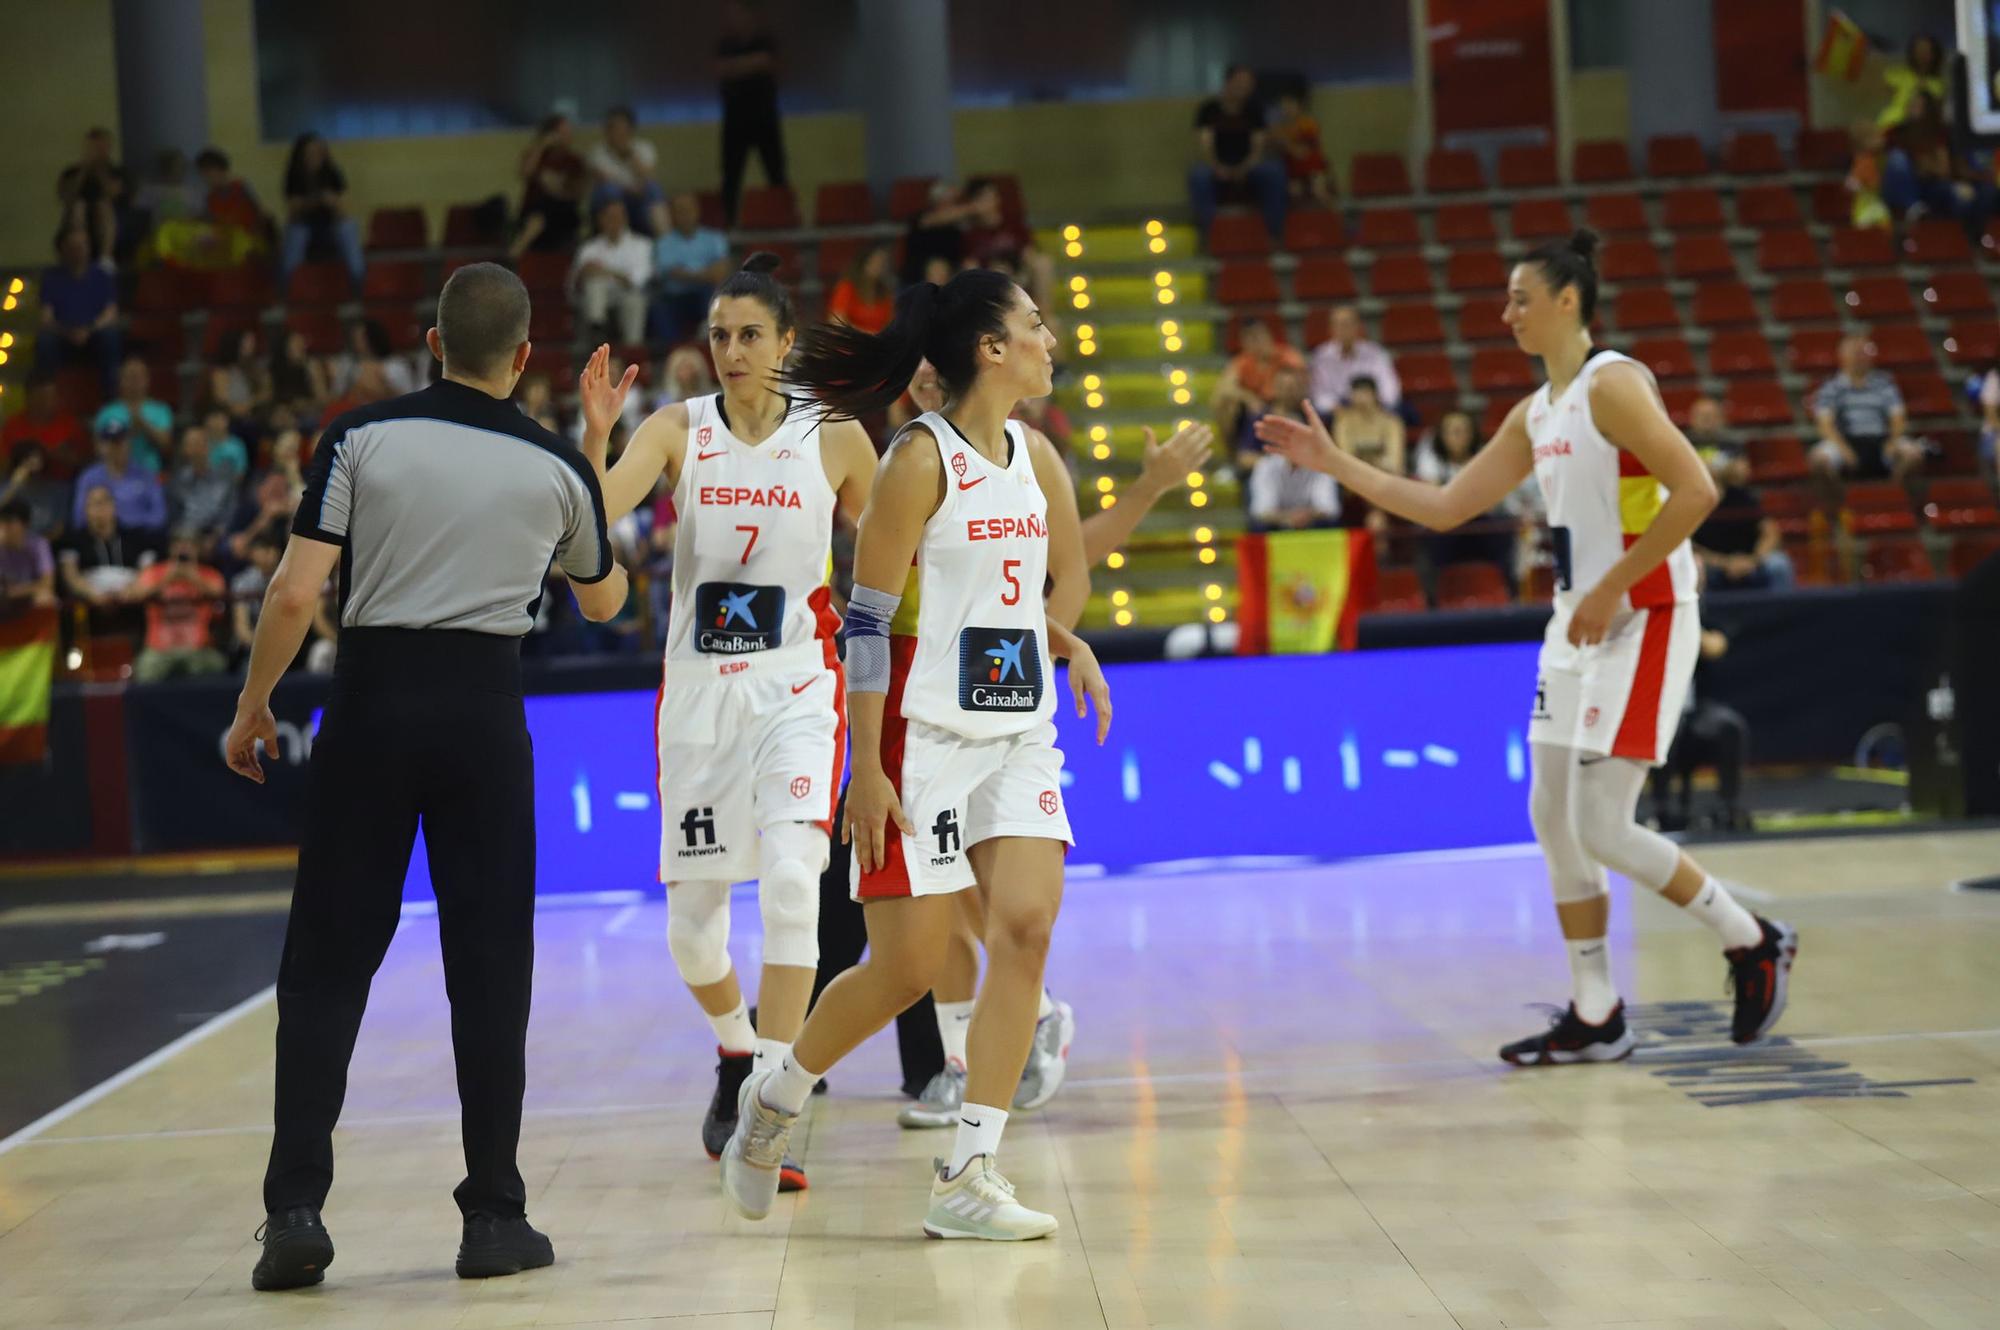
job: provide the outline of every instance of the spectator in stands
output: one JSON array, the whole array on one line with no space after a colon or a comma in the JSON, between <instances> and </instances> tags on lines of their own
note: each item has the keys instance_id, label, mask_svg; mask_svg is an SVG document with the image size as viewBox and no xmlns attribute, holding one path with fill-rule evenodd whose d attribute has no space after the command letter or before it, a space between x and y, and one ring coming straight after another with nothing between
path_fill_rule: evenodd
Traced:
<instances>
[{"instance_id":1,"label":"spectator in stands","mask_svg":"<svg viewBox=\"0 0 2000 1330\"><path fill-rule=\"evenodd\" d=\"M1795 569L1783 546L1777 521L1763 514L1758 497L1750 487L1750 468L1746 457L1741 452L1725 452L1710 460L1720 492L1717 505L1692 538L1692 547L1705 572L1709 590L1787 589L1795 583Z\"/></svg>"},{"instance_id":2,"label":"spectator in stands","mask_svg":"<svg viewBox=\"0 0 2000 1330\"><path fill-rule=\"evenodd\" d=\"M190 425L182 434L178 459L164 486L169 520L174 529L197 538L204 558L212 558L237 503L238 473L217 464L211 454L210 437L204 425Z\"/></svg>"},{"instance_id":3,"label":"spectator in stands","mask_svg":"<svg viewBox=\"0 0 2000 1330\"><path fill-rule=\"evenodd\" d=\"M1996 495L2000 497L2000 369L1989 369L1986 373L1977 377L1972 385L1982 421L1977 448L1978 461L1982 476Z\"/></svg>"},{"instance_id":4,"label":"spectator in stands","mask_svg":"<svg viewBox=\"0 0 2000 1330\"><path fill-rule=\"evenodd\" d=\"M254 637L255 626L260 617L264 597L284 549L285 541L275 532L263 532L250 542L248 562L229 580L228 589L234 642L245 654Z\"/></svg>"},{"instance_id":5,"label":"spectator in stands","mask_svg":"<svg viewBox=\"0 0 2000 1330\"><path fill-rule=\"evenodd\" d=\"M1726 654L1730 641L1721 630L1703 629L1699 656L1680 724L1666 762L1653 769L1650 779L1655 818L1662 832L1686 830L1692 823L1692 779L1697 766L1712 765L1717 769L1718 796L1723 806L1716 825L1731 831L1752 829L1751 820L1741 805L1741 780L1748 753L1749 725L1741 713L1713 698L1711 688L1713 674L1709 664ZM1677 800L1671 790L1676 781L1679 787Z\"/></svg>"},{"instance_id":6,"label":"spectator in stands","mask_svg":"<svg viewBox=\"0 0 2000 1330\"><path fill-rule=\"evenodd\" d=\"M234 262L264 250L268 223L260 203L251 187L234 172L229 157L218 149L210 147L197 154L196 167L205 187L204 211L207 221L219 230L218 248Z\"/></svg>"},{"instance_id":7,"label":"spectator in stands","mask_svg":"<svg viewBox=\"0 0 2000 1330\"><path fill-rule=\"evenodd\" d=\"M728 240L722 231L701 225L699 201L691 191L676 194L669 203L670 227L655 240L652 263L657 277L656 317L662 338L671 344L696 334L705 334L709 308L715 286L732 271Z\"/></svg>"},{"instance_id":8,"label":"spectator in stands","mask_svg":"<svg viewBox=\"0 0 2000 1330\"><path fill-rule=\"evenodd\" d=\"M565 114L557 113L544 118L521 157L519 173L525 184L520 210L520 226L509 252L514 260L530 250L567 253L575 248L581 227L581 203L588 189L588 171L583 158L573 148L573 124Z\"/></svg>"},{"instance_id":9,"label":"spectator in stands","mask_svg":"<svg viewBox=\"0 0 2000 1330\"><path fill-rule=\"evenodd\" d=\"M274 536L282 542L287 538L301 489L295 486L292 476L280 464L261 477L252 493L239 506L224 547L233 562L248 562L251 547L260 536ZM296 459L298 437L293 434L293 454Z\"/></svg>"},{"instance_id":10,"label":"spectator in stands","mask_svg":"<svg viewBox=\"0 0 2000 1330\"><path fill-rule=\"evenodd\" d=\"M1051 395L1021 400L1012 415L1045 435L1069 468L1074 472L1075 466L1073 451L1073 424Z\"/></svg>"},{"instance_id":11,"label":"spectator in stands","mask_svg":"<svg viewBox=\"0 0 2000 1330\"><path fill-rule=\"evenodd\" d=\"M903 278L905 282L930 281L942 284L961 267L1010 254L1015 247L1001 234L1004 220L1000 192L990 180L978 176L956 188L943 180L932 185L931 198L924 210L911 220L905 239ZM975 251L973 237L977 236L985 252Z\"/></svg>"},{"instance_id":12,"label":"spectator in stands","mask_svg":"<svg viewBox=\"0 0 2000 1330\"><path fill-rule=\"evenodd\" d=\"M1812 403L1820 438L1808 453L1815 484L1831 507L1837 505L1845 476L1888 477L1909 484L1917 475L1925 458L1923 448L1905 435L1906 409L1893 378L1874 368L1869 347L1864 337L1854 334L1843 338L1837 349L1839 372L1818 390Z\"/></svg>"},{"instance_id":13,"label":"spectator in stands","mask_svg":"<svg viewBox=\"0 0 2000 1330\"><path fill-rule=\"evenodd\" d=\"M1424 534L1420 549L1434 596L1436 570L1451 563L1482 561L1499 566L1513 594L1516 590L1520 559L1517 549L1521 525L1504 500L1481 519L1449 532ZM1446 485L1470 462L1480 446L1476 423L1468 412L1457 410L1446 412L1412 452L1411 471L1416 478L1430 484Z\"/></svg>"},{"instance_id":14,"label":"spectator in stands","mask_svg":"<svg viewBox=\"0 0 2000 1330\"><path fill-rule=\"evenodd\" d=\"M1377 397L1384 407L1395 412L1402 403L1401 385L1391 356L1383 347L1364 338L1360 316L1353 305L1336 305L1331 314L1331 337L1312 351L1311 363L1311 396L1316 410L1325 418L1331 418L1348 398L1354 378L1365 375L1374 381Z\"/></svg>"},{"instance_id":15,"label":"spectator in stands","mask_svg":"<svg viewBox=\"0 0 2000 1330\"><path fill-rule=\"evenodd\" d=\"M1324 153L1319 125L1308 109L1305 93L1295 88L1280 94L1277 100L1277 120L1271 132L1284 166L1289 194L1294 200L1315 202L1323 207L1335 207L1335 200L1330 181L1330 165Z\"/></svg>"},{"instance_id":16,"label":"spectator in stands","mask_svg":"<svg viewBox=\"0 0 2000 1330\"><path fill-rule=\"evenodd\" d=\"M522 413L553 432L561 432L552 386L548 375L543 373L524 374L518 383L515 395L516 405Z\"/></svg>"},{"instance_id":17,"label":"spectator in stands","mask_svg":"<svg viewBox=\"0 0 2000 1330\"><path fill-rule=\"evenodd\" d=\"M62 402L52 371L39 366L27 381L24 407L8 418L0 430L0 455L9 469L24 460L23 449L32 444L40 449L42 460L41 472L51 480L67 482L91 459L82 422Z\"/></svg>"},{"instance_id":18,"label":"spectator in stands","mask_svg":"<svg viewBox=\"0 0 2000 1330\"><path fill-rule=\"evenodd\" d=\"M1741 446L1727 431L1726 416L1720 401L1705 394L1696 398L1689 404L1685 434L1698 453L1714 472L1726 462L1743 454Z\"/></svg>"},{"instance_id":19,"label":"spectator in stands","mask_svg":"<svg viewBox=\"0 0 2000 1330\"><path fill-rule=\"evenodd\" d=\"M204 192L191 175L186 155L179 148L167 147L157 152L152 173L138 189L135 198L135 205L150 230L168 222L187 222L200 219L204 211Z\"/></svg>"},{"instance_id":20,"label":"spectator in stands","mask_svg":"<svg viewBox=\"0 0 2000 1330\"><path fill-rule=\"evenodd\" d=\"M1263 453L1250 468L1246 488L1250 529L1258 531L1291 530L1338 525L1341 517L1341 495L1337 484L1330 475L1301 468L1275 453ZM1288 370L1279 378L1298 382L1284 384L1301 389L1271 407L1271 413L1297 418L1302 412L1285 402L1303 400L1303 375Z\"/></svg>"},{"instance_id":21,"label":"spectator in stands","mask_svg":"<svg viewBox=\"0 0 2000 1330\"><path fill-rule=\"evenodd\" d=\"M143 646L134 663L133 678L139 683L152 683L179 676L195 677L223 673L228 661L214 645L212 623L228 592L221 572L203 563L200 540L194 532L175 532L165 558L140 572L133 589L133 598L146 606L147 624Z\"/></svg>"},{"instance_id":22,"label":"spectator in stands","mask_svg":"<svg viewBox=\"0 0 2000 1330\"><path fill-rule=\"evenodd\" d=\"M337 400L352 394L365 366L373 365L385 389L384 395L398 395L416 390L419 385L411 357L398 354L385 327L376 319L362 319L348 326L348 347L327 362L328 388ZM338 413L329 409L327 418Z\"/></svg>"},{"instance_id":23,"label":"spectator in stands","mask_svg":"<svg viewBox=\"0 0 2000 1330\"><path fill-rule=\"evenodd\" d=\"M1232 442L1239 451L1261 455L1261 449L1246 435L1253 418L1271 408L1276 377L1281 370L1304 370L1304 361L1297 349L1279 341L1267 323L1258 318L1241 325L1240 350L1225 369L1215 389L1212 408L1218 437Z\"/></svg>"},{"instance_id":24,"label":"spectator in stands","mask_svg":"<svg viewBox=\"0 0 2000 1330\"><path fill-rule=\"evenodd\" d=\"M1219 198L1225 190L1253 196L1274 241L1282 236L1287 204L1286 168L1267 158L1266 112L1256 98L1257 77L1246 64L1230 65L1220 93L1199 105L1194 122L1197 160L1190 170L1188 184L1191 206L1199 229L1205 237L1216 214Z\"/></svg>"},{"instance_id":25,"label":"spectator in stands","mask_svg":"<svg viewBox=\"0 0 2000 1330\"><path fill-rule=\"evenodd\" d=\"M172 446L175 421L173 410L160 400L151 397L151 370L141 358L128 357L120 368L117 384L118 397L101 408L93 421L93 434L101 438L108 427L115 425L130 434L132 453L138 468L157 474Z\"/></svg>"},{"instance_id":26,"label":"spectator in stands","mask_svg":"<svg viewBox=\"0 0 2000 1330\"><path fill-rule=\"evenodd\" d=\"M1950 128L1945 120L1942 101L1919 89L1909 97L1905 117L1889 133L1889 149L1883 161L1881 193L1893 219L1907 219L1919 205L1930 216L1958 219L1975 246L1982 243L1985 226L1995 207L1995 186L1973 169L1971 163L1954 152Z\"/></svg>"},{"instance_id":27,"label":"spectator in stands","mask_svg":"<svg viewBox=\"0 0 2000 1330\"><path fill-rule=\"evenodd\" d=\"M388 377L386 361L371 358L358 361L348 388L327 405L324 415L325 421L330 421L348 411L397 395Z\"/></svg>"},{"instance_id":28,"label":"spectator in stands","mask_svg":"<svg viewBox=\"0 0 2000 1330\"><path fill-rule=\"evenodd\" d=\"M259 353L259 335L255 329L247 327L224 338L208 370L204 406L225 408L233 418L248 420L269 407L273 399L274 387L268 368Z\"/></svg>"},{"instance_id":29,"label":"spectator in stands","mask_svg":"<svg viewBox=\"0 0 2000 1330\"><path fill-rule=\"evenodd\" d=\"M54 559L48 542L32 531L30 508L24 500L14 499L0 503L0 618L17 613L27 606L48 607L56 604L54 585Z\"/></svg>"},{"instance_id":30,"label":"spectator in stands","mask_svg":"<svg viewBox=\"0 0 2000 1330\"><path fill-rule=\"evenodd\" d=\"M722 34L716 50L721 106L722 189L725 214L730 224L735 223L744 172L751 150L756 150L768 185L779 187L789 184L776 84L776 43L766 22L745 0L726 0L721 7Z\"/></svg>"},{"instance_id":31,"label":"spectator in stands","mask_svg":"<svg viewBox=\"0 0 2000 1330\"><path fill-rule=\"evenodd\" d=\"M1869 122L1859 122L1850 131L1851 159L1844 186L1850 197L1849 224L1858 228L1891 229L1893 221L1888 206L1882 197L1882 189L1886 143L1882 130Z\"/></svg>"},{"instance_id":32,"label":"spectator in stands","mask_svg":"<svg viewBox=\"0 0 2000 1330\"><path fill-rule=\"evenodd\" d=\"M711 371L709 360L701 350L692 346L680 346L671 351L662 362L658 380L659 387L654 394L651 405L655 409L715 392L718 387Z\"/></svg>"},{"instance_id":33,"label":"spectator in stands","mask_svg":"<svg viewBox=\"0 0 2000 1330\"><path fill-rule=\"evenodd\" d=\"M830 294L827 306L828 316L866 333L879 333L893 317L896 292L893 267L893 249L888 243L876 243L856 253Z\"/></svg>"},{"instance_id":34,"label":"spectator in stands","mask_svg":"<svg viewBox=\"0 0 2000 1330\"><path fill-rule=\"evenodd\" d=\"M656 151L653 144L637 135L635 116L629 107L617 106L606 113L603 136L585 157L594 181L590 204L594 213L614 199L625 204L631 228L651 238L662 233L666 226L666 198L656 175Z\"/></svg>"},{"instance_id":35,"label":"spectator in stands","mask_svg":"<svg viewBox=\"0 0 2000 1330\"><path fill-rule=\"evenodd\" d=\"M1896 126L1909 117L1912 100L1920 94L1926 95L1942 106L1947 96L1946 73L1943 49L1935 37L1920 33L1909 39L1904 64L1890 67L1884 71L1884 80L1889 89L1889 99L1877 119L1877 124L1886 129Z\"/></svg>"},{"instance_id":36,"label":"spectator in stands","mask_svg":"<svg viewBox=\"0 0 2000 1330\"><path fill-rule=\"evenodd\" d=\"M344 261L358 289L363 279L365 267L358 223L346 212L347 179L332 158L324 138L309 131L294 138L283 179L287 218L283 233L281 268L287 276L307 259Z\"/></svg>"},{"instance_id":37,"label":"spectator in stands","mask_svg":"<svg viewBox=\"0 0 2000 1330\"><path fill-rule=\"evenodd\" d=\"M44 270L40 288L41 324L37 339L36 366L50 371L68 364L85 364L97 369L107 393L114 389L122 350L116 282L109 269L91 260L89 235L82 227L66 229L60 240L60 263Z\"/></svg>"},{"instance_id":38,"label":"spectator in stands","mask_svg":"<svg viewBox=\"0 0 2000 1330\"><path fill-rule=\"evenodd\" d=\"M230 476L232 486L239 485L249 469L249 453L247 445L234 431L235 425L229 413L220 406L211 406L201 421L210 462L217 472ZM274 436L288 428L296 432L296 420L283 411L275 410L270 414Z\"/></svg>"},{"instance_id":39,"label":"spectator in stands","mask_svg":"<svg viewBox=\"0 0 2000 1330\"><path fill-rule=\"evenodd\" d=\"M59 234L74 228L82 229L91 243L91 258L115 261L128 238L132 190L127 172L113 160L114 144L110 130L98 127L85 132L81 159L65 168L58 177L57 191L61 206Z\"/></svg>"},{"instance_id":40,"label":"spectator in stands","mask_svg":"<svg viewBox=\"0 0 2000 1330\"><path fill-rule=\"evenodd\" d=\"M1376 467L1398 475L1406 473L1406 438L1402 419L1382 405L1375 380L1368 375L1357 375L1350 382L1347 402L1335 415L1333 433L1337 444L1346 451Z\"/></svg>"},{"instance_id":41,"label":"spectator in stands","mask_svg":"<svg viewBox=\"0 0 2000 1330\"><path fill-rule=\"evenodd\" d=\"M58 566L63 596L89 607L92 632L122 632L136 627L137 621L130 608L130 595L139 573L157 558L157 542L146 532L127 529L119 523L116 503L109 488L99 485L83 490L83 521L58 545Z\"/></svg>"},{"instance_id":42,"label":"spectator in stands","mask_svg":"<svg viewBox=\"0 0 2000 1330\"><path fill-rule=\"evenodd\" d=\"M51 479L47 473L47 454L41 444L28 439L11 452L11 459L0 473L0 505L20 502L26 509L31 530L45 537L59 536L70 524L70 486L67 481Z\"/></svg>"},{"instance_id":43,"label":"spectator in stands","mask_svg":"<svg viewBox=\"0 0 2000 1330\"><path fill-rule=\"evenodd\" d=\"M887 413L888 433L878 443L878 447L885 446L888 439L912 420L926 412L943 410L945 402L944 391L934 366L926 359L920 361L904 394L892 403Z\"/></svg>"},{"instance_id":44,"label":"spectator in stands","mask_svg":"<svg viewBox=\"0 0 2000 1330\"><path fill-rule=\"evenodd\" d=\"M321 359L310 353L305 335L297 330L289 331L272 354L267 371L273 405L286 407L310 419L317 419L320 407L330 396L326 368Z\"/></svg>"},{"instance_id":45,"label":"spectator in stands","mask_svg":"<svg viewBox=\"0 0 2000 1330\"><path fill-rule=\"evenodd\" d=\"M77 499L73 519L80 524L84 521L87 495L95 489L105 489L113 496L119 526L158 535L167 527L167 504L157 473L138 466L133 459L132 433L117 421L102 423L97 432L99 462L86 469L77 479Z\"/></svg>"},{"instance_id":46,"label":"spectator in stands","mask_svg":"<svg viewBox=\"0 0 2000 1330\"><path fill-rule=\"evenodd\" d=\"M653 271L653 250L649 241L631 230L623 201L614 200L602 206L596 218L596 233L579 248L571 275L576 306L592 341L609 340L626 347L645 341L648 287Z\"/></svg>"}]
</instances>

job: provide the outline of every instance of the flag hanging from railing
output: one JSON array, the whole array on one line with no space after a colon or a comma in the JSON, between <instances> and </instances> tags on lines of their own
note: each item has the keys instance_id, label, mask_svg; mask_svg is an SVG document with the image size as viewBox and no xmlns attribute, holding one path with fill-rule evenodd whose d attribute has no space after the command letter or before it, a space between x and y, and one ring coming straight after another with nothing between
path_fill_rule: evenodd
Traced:
<instances>
[{"instance_id":1,"label":"flag hanging from railing","mask_svg":"<svg viewBox=\"0 0 2000 1330\"><path fill-rule=\"evenodd\" d=\"M1363 529L1334 529L1245 534L1238 543L1239 601L1239 654L1298 654L1355 648L1358 614L1373 597L1375 565L1371 534Z\"/></svg>"},{"instance_id":2,"label":"flag hanging from railing","mask_svg":"<svg viewBox=\"0 0 2000 1330\"><path fill-rule=\"evenodd\" d=\"M38 607L0 620L0 765L39 762L45 757L51 690L59 632L58 612L53 608Z\"/></svg>"}]
</instances>

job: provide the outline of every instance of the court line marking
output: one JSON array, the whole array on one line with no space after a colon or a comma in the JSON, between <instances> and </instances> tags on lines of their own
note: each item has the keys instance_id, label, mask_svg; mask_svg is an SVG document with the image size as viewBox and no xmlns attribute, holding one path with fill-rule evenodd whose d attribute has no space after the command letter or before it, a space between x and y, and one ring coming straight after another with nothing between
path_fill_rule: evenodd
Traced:
<instances>
[{"instance_id":1,"label":"court line marking","mask_svg":"<svg viewBox=\"0 0 2000 1330\"><path fill-rule=\"evenodd\" d=\"M161 1065L180 1053L226 1028L276 997L274 984L250 996L158 1049L0 1141L0 1156L33 1140L43 1132L80 1112Z\"/></svg>"}]
</instances>

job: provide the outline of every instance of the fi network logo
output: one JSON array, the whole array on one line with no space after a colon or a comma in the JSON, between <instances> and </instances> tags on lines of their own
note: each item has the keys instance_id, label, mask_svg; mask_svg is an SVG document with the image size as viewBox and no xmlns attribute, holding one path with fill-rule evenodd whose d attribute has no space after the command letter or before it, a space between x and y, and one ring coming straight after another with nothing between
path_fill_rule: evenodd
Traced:
<instances>
[{"instance_id":1,"label":"fi network logo","mask_svg":"<svg viewBox=\"0 0 2000 1330\"><path fill-rule=\"evenodd\" d=\"M956 810L948 809L938 814L931 831L937 840L937 855L943 857L958 854L961 849L961 834Z\"/></svg>"},{"instance_id":2,"label":"fi network logo","mask_svg":"<svg viewBox=\"0 0 2000 1330\"><path fill-rule=\"evenodd\" d=\"M689 808L681 819L680 827L683 832L687 849L712 848L716 845L715 821L712 807Z\"/></svg>"}]
</instances>

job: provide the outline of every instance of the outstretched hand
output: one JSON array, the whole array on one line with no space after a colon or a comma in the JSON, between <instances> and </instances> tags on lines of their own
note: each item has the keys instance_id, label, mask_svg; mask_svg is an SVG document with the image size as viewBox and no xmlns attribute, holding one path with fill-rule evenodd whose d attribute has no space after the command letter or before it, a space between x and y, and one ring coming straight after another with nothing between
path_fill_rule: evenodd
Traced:
<instances>
[{"instance_id":1,"label":"outstretched hand","mask_svg":"<svg viewBox=\"0 0 2000 1330\"><path fill-rule=\"evenodd\" d=\"M1145 429L1141 484L1165 494L1184 482L1187 476L1201 468L1212 452L1213 430L1207 423L1192 423L1177 432L1164 443L1157 442L1155 432L1149 427Z\"/></svg>"},{"instance_id":2,"label":"outstretched hand","mask_svg":"<svg viewBox=\"0 0 2000 1330\"><path fill-rule=\"evenodd\" d=\"M639 368L637 364L627 366L620 380L614 385L609 375L610 351L608 344L601 344L590 357L579 377L579 403L585 424L582 447L587 457L601 469L606 457L611 430L622 414L626 397L637 378Z\"/></svg>"},{"instance_id":3,"label":"outstretched hand","mask_svg":"<svg viewBox=\"0 0 2000 1330\"><path fill-rule=\"evenodd\" d=\"M1265 446L1267 452L1283 457L1297 467L1331 474L1338 448L1309 399L1301 403L1305 417L1303 421L1267 414L1259 418L1255 425L1256 436Z\"/></svg>"}]
</instances>

